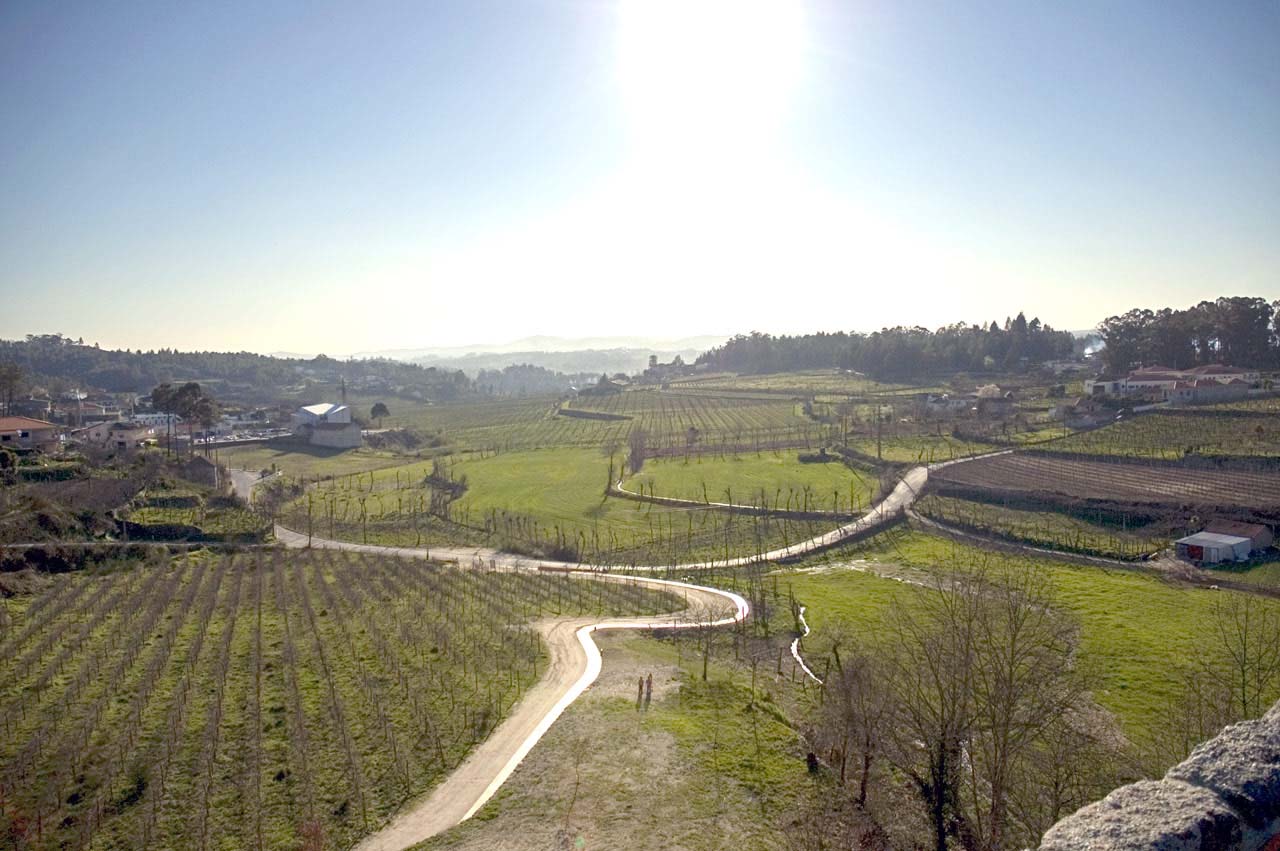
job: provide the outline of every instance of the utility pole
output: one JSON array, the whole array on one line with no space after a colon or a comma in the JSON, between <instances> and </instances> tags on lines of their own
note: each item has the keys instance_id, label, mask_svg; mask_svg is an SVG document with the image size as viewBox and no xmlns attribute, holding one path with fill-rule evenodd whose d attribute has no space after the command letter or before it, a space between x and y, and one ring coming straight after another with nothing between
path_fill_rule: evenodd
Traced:
<instances>
[{"instance_id":1,"label":"utility pole","mask_svg":"<svg viewBox=\"0 0 1280 851\"><path fill-rule=\"evenodd\" d=\"M876 438L877 460L882 462L882 442L881 444L883 418L881 405L877 401L875 414L876 418Z\"/></svg>"}]
</instances>

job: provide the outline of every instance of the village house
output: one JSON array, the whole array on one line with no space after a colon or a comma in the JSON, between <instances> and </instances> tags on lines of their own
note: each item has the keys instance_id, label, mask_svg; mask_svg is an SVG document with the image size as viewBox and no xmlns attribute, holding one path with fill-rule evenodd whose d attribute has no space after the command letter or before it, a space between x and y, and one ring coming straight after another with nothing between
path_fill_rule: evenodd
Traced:
<instances>
[{"instance_id":1,"label":"village house","mask_svg":"<svg viewBox=\"0 0 1280 851\"><path fill-rule=\"evenodd\" d=\"M1090 396L1143 396L1178 404L1202 404L1247 398L1250 385L1258 381L1261 375L1255 370L1219 365L1209 365L1183 370L1160 365L1152 365L1133 370L1124 378L1102 376L1084 381L1085 393Z\"/></svg>"},{"instance_id":2,"label":"village house","mask_svg":"<svg viewBox=\"0 0 1280 851\"><path fill-rule=\"evenodd\" d=\"M1239 379L1233 379L1224 383L1216 380L1203 378L1193 381L1180 381L1172 387L1164 390L1164 399L1173 405L1208 404L1241 400L1248 397L1249 384Z\"/></svg>"},{"instance_id":3,"label":"village house","mask_svg":"<svg viewBox=\"0 0 1280 851\"><path fill-rule=\"evenodd\" d=\"M22 416L0 416L0 448L24 451L54 451L61 446L60 428L53 423Z\"/></svg>"},{"instance_id":4,"label":"village house","mask_svg":"<svg viewBox=\"0 0 1280 851\"><path fill-rule=\"evenodd\" d=\"M1081 397L1073 401L1066 402L1055 407L1051 413L1054 418L1062 420L1067 427L1073 429L1081 429L1092 428L1114 419L1115 415L1114 411L1105 407L1092 397Z\"/></svg>"},{"instance_id":5,"label":"village house","mask_svg":"<svg viewBox=\"0 0 1280 851\"><path fill-rule=\"evenodd\" d=\"M167 424L171 422L175 427L183 422L182 418L174 414L158 412L147 412L145 413L135 413L130 416L130 420L139 423L156 428L165 428Z\"/></svg>"},{"instance_id":6,"label":"village house","mask_svg":"<svg viewBox=\"0 0 1280 851\"><path fill-rule=\"evenodd\" d=\"M601 396L617 394L623 391L622 385L609 379L606 375L602 374L599 381L594 385L582 388L578 391L578 395L583 396Z\"/></svg>"},{"instance_id":7,"label":"village house","mask_svg":"<svg viewBox=\"0 0 1280 851\"><path fill-rule=\"evenodd\" d=\"M73 430L70 435L74 441L117 451L129 451L137 448L155 437L157 432L155 427L134 421L119 421L103 422Z\"/></svg>"},{"instance_id":8,"label":"village house","mask_svg":"<svg viewBox=\"0 0 1280 851\"><path fill-rule=\"evenodd\" d=\"M320 403L298 408L291 417L295 435L312 445L333 448L355 448L361 446L363 441L362 431L359 425L352 420L352 414L349 406L330 403Z\"/></svg>"}]
</instances>

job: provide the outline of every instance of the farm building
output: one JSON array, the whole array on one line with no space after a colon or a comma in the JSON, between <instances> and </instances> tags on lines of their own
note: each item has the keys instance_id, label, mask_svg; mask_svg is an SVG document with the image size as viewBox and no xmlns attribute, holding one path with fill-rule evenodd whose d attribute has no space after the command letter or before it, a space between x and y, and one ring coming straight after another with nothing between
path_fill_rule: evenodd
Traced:
<instances>
[{"instance_id":1,"label":"farm building","mask_svg":"<svg viewBox=\"0 0 1280 851\"><path fill-rule=\"evenodd\" d=\"M1246 537L1209 532L1200 532L1175 541L1177 556L1199 563L1210 564L1228 561L1246 561L1253 547L1250 539Z\"/></svg>"},{"instance_id":2,"label":"farm building","mask_svg":"<svg viewBox=\"0 0 1280 851\"><path fill-rule=\"evenodd\" d=\"M60 444L59 427L52 423L27 417L15 416L0 417L0 447L21 450L31 450L50 451L58 448Z\"/></svg>"},{"instance_id":3,"label":"farm building","mask_svg":"<svg viewBox=\"0 0 1280 851\"><path fill-rule=\"evenodd\" d=\"M1207 524L1203 531L1248 538L1251 543L1251 553L1266 549L1272 545L1274 539L1272 531L1266 525L1245 523L1236 521L1216 519Z\"/></svg>"},{"instance_id":4,"label":"farm building","mask_svg":"<svg viewBox=\"0 0 1280 851\"><path fill-rule=\"evenodd\" d=\"M321 403L300 407L293 415L294 433L312 445L334 448L355 448L362 445L362 432L359 424L352 421L351 411L348 406L329 403Z\"/></svg>"}]
</instances>

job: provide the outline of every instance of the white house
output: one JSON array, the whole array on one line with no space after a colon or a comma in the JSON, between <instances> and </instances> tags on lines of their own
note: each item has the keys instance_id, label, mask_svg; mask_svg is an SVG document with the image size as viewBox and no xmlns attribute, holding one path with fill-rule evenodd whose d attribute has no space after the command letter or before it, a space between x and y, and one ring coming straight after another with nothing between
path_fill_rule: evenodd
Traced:
<instances>
[{"instance_id":1,"label":"white house","mask_svg":"<svg viewBox=\"0 0 1280 851\"><path fill-rule=\"evenodd\" d=\"M1136 369L1121 379L1101 377L1084 382L1086 394L1093 396L1109 395L1120 396L1154 391L1163 394L1168 401L1181 404L1226 401L1247 396L1249 384L1259 381L1260 375L1256 370L1220 365L1210 365L1183 370L1157 365ZM1221 389L1229 386L1231 390Z\"/></svg>"},{"instance_id":2,"label":"white house","mask_svg":"<svg viewBox=\"0 0 1280 851\"><path fill-rule=\"evenodd\" d=\"M136 413L130 416L131 421L139 423L155 428L161 428L166 427L166 423L171 421L175 426L183 422L182 418L176 415L172 414L156 412L149 412L145 413Z\"/></svg>"},{"instance_id":3,"label":"white house","mask_svg":"<svg viewBox=\"0 0 1280 851\"><path fill-rule=\"evenodd\" d=\"M130 421L100 422L71 432L73 440L114 450L133 450L145 441L156 436L156 427Z\"/></svg>"},{"instance_id":4,"label":"white house","mask_svg":"<svg viewBox=\"0 0 1280 851\"><path fill-rule=\"evenodd\" d=\"M355 448L362 445L362 433L359 424L352 421L351 409L347 406L330 403L320 403L301 407L293 414L292 419L295 434L305 439L312 445L336 448Z\"/></svg>"}]
</instances>

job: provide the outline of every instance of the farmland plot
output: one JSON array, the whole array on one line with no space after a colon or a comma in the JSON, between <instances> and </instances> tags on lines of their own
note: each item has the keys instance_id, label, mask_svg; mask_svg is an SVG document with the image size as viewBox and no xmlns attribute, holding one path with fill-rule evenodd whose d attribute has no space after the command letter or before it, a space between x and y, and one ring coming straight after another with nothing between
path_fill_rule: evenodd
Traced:
<instances>
[{"instance_id":1,"label":"farmland plot","mask_svg":"<svg viewBox=\"0 0 1280 851\"><path fill-rule=\"evenodd\" d=\"M460 498L432 512L432 495L439 490L423 480L434 464L422 464L323 482L289 507L283 522L294 530L359 542L413 546L433 546L446 543L486 545L547 556L606 563L656 563L742 556L807 539L830 526L819 521L742 517L702 508L675 508L605 496L611 459L598 450L561 448L468 457L451 465L448 475L467 484ZM615 477L621 470L622 457L615 458ZM752 502L752 494L743 492L742 502Z\"/></svg>"},{"instance_id":2,"label":"farmland plot","mask_svg":"<svg viewBox=\"0 0 1280 851\"><path fill-rule=\"evenodd\" d=\"M1280 511L1280 473L1226 471L1088 460L1021 453L972 460L947 467L932 474L941 483L995 493L1051 493L1070 498L1167 505L1233 506L1267 513Z\"/></svg>"},{"instance_id":3,"label":"farmland plot","mask_svg":"<svg viewBox=\"0 0 1280 851\"><path fill-rule=\"evenodd\" d=\"M39 596L12 611L0 634L0 833L29 848L215 848L345 847L381 823L403 800L426 791L484 739L542 670L541 641L525 624L548 613L655 613L680 607L675 600L635 586L591 582L560 575L472 572L414 561L329 553L153 561L133 569L61 576Z\"/></svg>"},{"instance_id":4,"label":"farmland plot","mask_svg":"<svg viewBox=\"0 0 1280 851\"><path fill-rule=\"evenodd\" d=\"M1206 413L1163 412L1141 415L1103 428L1078 433L1060 440L1044 444L1045 451L1173 460L1195 455L1280 458L1280 417L1257 416L1257 411L1245 411L1236 417L1226 413L1215 416Z\"/></svg>"}]
</instances>

